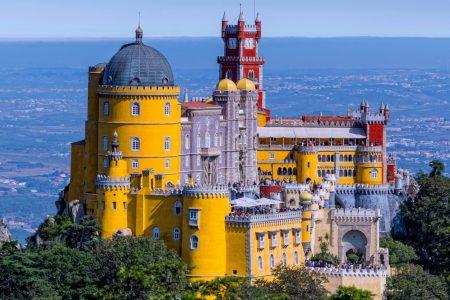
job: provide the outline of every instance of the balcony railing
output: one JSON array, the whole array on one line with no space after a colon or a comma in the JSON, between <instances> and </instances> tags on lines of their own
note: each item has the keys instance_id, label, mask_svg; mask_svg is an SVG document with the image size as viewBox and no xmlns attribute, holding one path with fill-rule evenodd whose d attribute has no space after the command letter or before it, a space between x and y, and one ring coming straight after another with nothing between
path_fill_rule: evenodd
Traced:
<instances>
[{"instance_id":1,"label":"balcony railing","mask_svg":"<svg viewBox=\"0 0 450 300\"><path fill-rule=\"evenodd\" d=\"M288 211L284 212L279 212L263 214L236 215L229 215L225 218L227 222L242 223L257 223L274 221L283 220L293 219L293 220L297 219L301 222L301 211Z\"/></svg>"}]
</instances>

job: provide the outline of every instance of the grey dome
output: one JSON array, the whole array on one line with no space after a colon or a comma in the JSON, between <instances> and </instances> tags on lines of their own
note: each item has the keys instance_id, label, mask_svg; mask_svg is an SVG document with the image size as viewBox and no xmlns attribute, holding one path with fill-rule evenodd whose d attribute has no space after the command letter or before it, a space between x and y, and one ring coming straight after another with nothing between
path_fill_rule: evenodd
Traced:
<instances>
[{"instance_id":1,"label":"grey dome","mask_svg":"<svg viewBox=\"0 0 450 300\"><path fill-rule=\"evenodd\" d=\"M173 86L174 82L172 70L170 65L165 56L155 49L142 43L142 31L139 27L136 31L136 42L123 45L119 51L111 58L105 69L103 80L103 85L122 86Z\"/></svg>"}]
</instances>

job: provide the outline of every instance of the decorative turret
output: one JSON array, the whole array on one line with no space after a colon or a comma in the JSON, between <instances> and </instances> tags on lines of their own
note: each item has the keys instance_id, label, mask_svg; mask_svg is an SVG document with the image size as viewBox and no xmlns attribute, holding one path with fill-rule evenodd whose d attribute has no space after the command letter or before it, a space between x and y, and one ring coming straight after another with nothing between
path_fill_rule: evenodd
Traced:
<instances>
[{"instance_id":1,"label":"decorative turret","mask_svg":"<svg viewBox=\"0 0 450 300\"><path fill-rule=\"evenodd\" d=\"M107 175L102 174L98 175L96 183L98 198L98 218L102 226L102 236L108 238L112 236L118 231L128 227L127 217L128 195L130 191L130 177L127 171L127 167L126 163L122 158L122 154L119 150L118 133L114 132L111 144L111 149L108 153L109 166Z\"/></svg>"},{"instance_id":2,"label":"decorative turret","mask_svg":"<svg viewBox=\"0 0 450 300\"><path fill-rule=\"evenodd\" d=\"M139 24L137 29L135 30L136 38L136 43L142 44L140 43L142 43L143 35L143 31L140 26L140 24Z\"/></svg>"}]
</instances>

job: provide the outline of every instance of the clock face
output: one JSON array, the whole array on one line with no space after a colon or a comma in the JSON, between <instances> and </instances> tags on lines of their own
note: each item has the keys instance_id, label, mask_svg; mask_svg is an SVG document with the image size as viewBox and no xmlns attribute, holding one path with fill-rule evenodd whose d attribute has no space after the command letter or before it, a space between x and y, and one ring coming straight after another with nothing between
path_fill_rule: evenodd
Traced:
<instances>
[{"instance_id":1,"label":"clock face","mask_svg":"<svg viewBox=\"0 0 450 300\"><path fill-rule=\"evenodd\" d=\"M228 48L231 49L236 49L237 43L237 42L236 38L229 38L228 41Z\"/></svg>"},{"instance_id":2,"label":"clock face","mask_svg":"<svg viewBox=\"0 0 450 300\"><path fill-rule=\"evenodd\" d=\"M254 39L250 38L246 38L244 42L244 45L246 49L250 49L254 48Z\"/></svg>"}]
</instances>

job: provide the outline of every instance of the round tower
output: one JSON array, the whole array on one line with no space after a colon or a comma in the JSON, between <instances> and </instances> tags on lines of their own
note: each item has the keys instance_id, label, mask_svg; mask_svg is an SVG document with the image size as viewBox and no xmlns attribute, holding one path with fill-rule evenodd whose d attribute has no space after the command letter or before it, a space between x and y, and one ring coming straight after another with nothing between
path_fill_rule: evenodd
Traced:
<instances>
[{"instance_id":1,"label":"round tower","mask_svg":"<svg viewBox=\"0 0 450 300\"><path fill-rule=\"evenodd\" d=\"M312 194L305 190L300 193L300 203L302 207L302 221L301 225L302 237L302 243L306 255L311 249L311 223L312 215L311 208L313 196Z\"/></svg>"},{"instance_id":2,"label":"round tower","mask_svg":"<svg viewBox=\"0 0 450 300\"><path fill-rule=\"evenodd\" d=\"M318 161L317 152L313 146L306 146L300 148L299 153L299 158L297 164L298 164L297 169L299 170L297 174L297 181L300 183L306 183L309 179L313 182L318 182L317 171L318 165Z\"/></svg>"},{"instance_id":3,"label":"round tower","mask_svg":"<svg viewBox=\"0 0 450 300\"><path fill-rule=\"evenodd\" d=\"M383 151L381 146L359 146L357 149L356 159L357 171L357 183L363 184L378 185L383 183L383 160L382 151Z\"/></svg>"},{"instance_id":4,"label":"round tower","mask_svg":"<svg viewBox=\"0 0 450 300\"><path fill-rule=\"evenodd\" d=\"M109 165L107 175L98 175L96 183L98 198L98 219L101 226L102 237L106 238L110 238L119 230L129 227L127 220L128 196L130 189L130 178L127 169L126 163L122 158L122 152L118 151L119 144L117 132L114 132L113 136L114 140L111 144L111 151L108 152Z\"/></svg>"},{"instance_id":5,"label":"round tower","mask_svg":"<svg viewBox=\"0 0 450 300\"><path fill-rule=\"evenodd\" d=\"M182 259L187 264L190 269L190 276L192 280L207 280L226 275L226 244L225 217L232 211L229 202L227 187L193 187L185 190L183 210L182 239Z\"/></svg>"}]
</instances>

